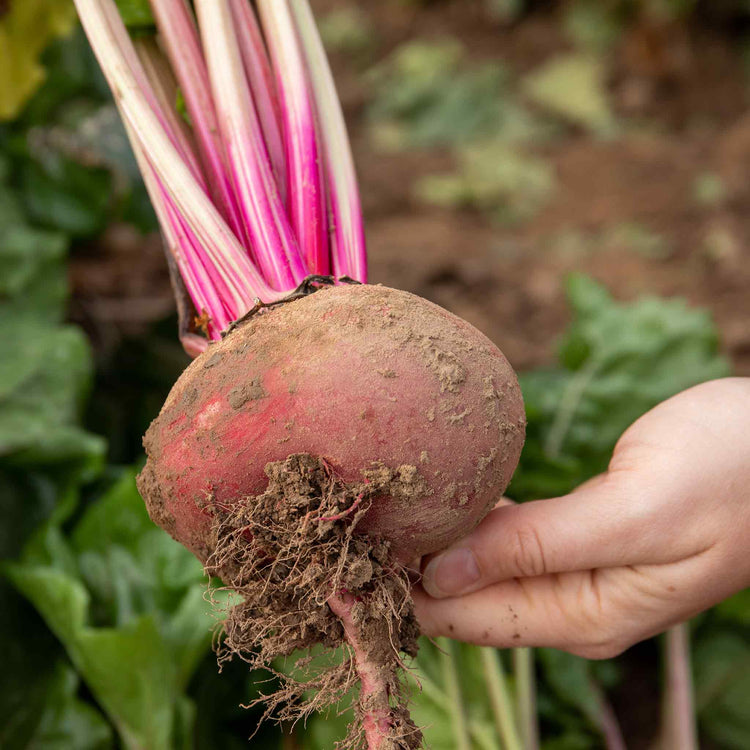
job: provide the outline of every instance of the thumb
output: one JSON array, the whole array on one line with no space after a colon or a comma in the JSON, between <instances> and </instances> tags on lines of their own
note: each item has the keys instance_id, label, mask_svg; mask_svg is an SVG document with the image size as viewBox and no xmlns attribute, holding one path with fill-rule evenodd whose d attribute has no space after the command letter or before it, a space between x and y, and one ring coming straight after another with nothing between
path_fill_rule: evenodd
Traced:
<instances>
[{"instance_id":1,"label":"thumb","mask_svg":"<svg viewBox=\"0 0 750 750\"><path fill-rule=\"evenodd\" d=\"M472 533L448 549L423 560L423 588L431 597L442 598L466 594L503 580L645 562L669 562L657 559L664 545L661 531L649 523L649 512L657 504L647 487L634 488L632 482L621 482L611 473L587 483L568 496L500 507L492 511Z\"/></svg>"}]
</instances>

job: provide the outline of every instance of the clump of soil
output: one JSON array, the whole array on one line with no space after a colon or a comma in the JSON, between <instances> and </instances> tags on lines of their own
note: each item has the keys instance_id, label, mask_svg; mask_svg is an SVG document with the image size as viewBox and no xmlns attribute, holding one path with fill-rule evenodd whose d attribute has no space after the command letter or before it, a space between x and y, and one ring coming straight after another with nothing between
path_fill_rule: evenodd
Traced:
<instances>
[{"instance_id":1,"label":"clump of soil","mask_svg":"<svg viewBox=\"0 0 750 750\"><path fill-rule=\"evenodd\" d=\"M262 494L239 501L230 512L215 506L211 508L214 518L207 572L222 579L226 588L240 595L228 613L219 650L220 663L238 655L254 668L266 668L278 677L281 689L258 700L266 704L266 715L281 721L294 721L340 702L357 683L361 684L355 722L341 748L367 747L385 750L404 750L421 747L421 734L409 717L403 686L400 680L401 653L416 656L418 631L405 569L391 562L389 543L355 534L358 524L377 497L387 489L389 473L373 471L360 483L345 483L322 458L297 453L282 461L267 464L268 487ZM308 650L318 644L332 650L342 646L343 658L322 668L309 654L298 658L294 670L282 674L274 665L277 659Z\"/></svg>"}]
</instances>

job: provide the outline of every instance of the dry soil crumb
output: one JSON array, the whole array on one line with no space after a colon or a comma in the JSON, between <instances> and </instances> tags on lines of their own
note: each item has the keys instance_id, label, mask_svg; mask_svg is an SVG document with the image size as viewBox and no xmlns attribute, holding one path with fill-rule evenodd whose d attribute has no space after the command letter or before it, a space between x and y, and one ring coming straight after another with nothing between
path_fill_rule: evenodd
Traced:
<instances>
[{"instance_id":1,"label":"dry soil crumb","mask_svg":"<svg viewBox=\"0 0 750 750\"><path fill-rule=\"evenodd\" d=\"M264 494L244 499L231 514L214 507L213 552L206 565L207 573L222 578L226 588L240 595L229 610L219 651L220 664L238 654L254 668L266 668L280 680L280 690L257 701L266 704L266 716L292 722L340 702L357 683L362 658L386 688L379 697L362 693L356 711L359 720L340 747L348 749L364 745L363 721L379 700L390 717L387 750L420 748L421 734L409 717L400 676L400 652L416 656L418 632L405 571L390 562L389 544L352 534L374 498L395 483L410 487L408 467L402 467L399 477L375 467L362 483L343 483L324 460L304 453L265 466L269 482ZM320 659L309 657L309 649L318 644L332 650L342 646L343 658L321 666ZM301 652L308 654L298 658L292 671L279 672L276 660ZM328 603L335 596L338 606ZM346 616L337 616L342 606Z\"/></svg>"}]
</instances>

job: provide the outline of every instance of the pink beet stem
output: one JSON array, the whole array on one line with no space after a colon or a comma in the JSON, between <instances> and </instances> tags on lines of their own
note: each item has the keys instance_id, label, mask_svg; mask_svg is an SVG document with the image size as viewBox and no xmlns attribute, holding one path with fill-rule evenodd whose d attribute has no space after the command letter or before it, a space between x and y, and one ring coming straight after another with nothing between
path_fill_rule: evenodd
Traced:
<instances>
[{"instance_id":1,"label":"pink beet stem","mask_svg":"<svg viewBox=\"0 0 750 750\"><path fill-rule=\"evenodd\" d=\"M203 191L203 178L188 140L170 118L174 113L163 109L149 81L112 0L75 0L82 22L115 96L119 108L133 139L138 142L145 159L150 165L182 216L200 238L201 248L211 261L207 266L211 275L221 281L222 306L207 311L217 320L223 317L221 309L232 309L235 317L250 307L256 296L271 300L276 296L257 273Z\"/></svg>"},{"instance_id":2,"label":"pink beet stem","mask_svg":"<svg viewBox=\"0 0 750 750\"><path fill-rule=\"evenodd\" d=\"M202 261L200 244L174 205L169 195L145 156L142 148L132 131L128 128L135 155L151 200L163 231L168 250L175 259L188 292L197 311L209 313L209 338L220 339L220 332L225 329L234 318L226 314L224 305Z\"/></svg>"},{"instance_id":3,"label":"pink beet stem","mask_svg":"<svg viewBox=\"0 0 750 750\"><path fill-rule=\"evenodd\" d=\"M172 128L147 80L130 39L112 0L75 0L82 22L113 90L121 113L140 144L146 157L176 206L199 240L207 259L206 269L222 288L217 287L225 307L240 315L249 308L256 297L271 301L278 297L259 275L229 227L224 222L202 187L202 178L193 160L185 159L185 146Z\"/></svg>"},{"instance_id":4,"label":"pink beet stem","mask_svg":"<svg viewBox=\"0 0 750 750\"><path fill-rule=\"evenodd\" d=\"M314 106L304 59L290 9L287 0L258 0L257 5L276 74L277 85L281 106L287 168L288 200L292 224L307 266L311 273L327 274L331 271L325 207L325 200Z\"/></svg>"},{"instance_id":5,"label":"pink beet stem","mask_svg":"<svg viewBox=\"0 0 750 750\"><path fill-rule=\"evenodd\" d=\"M208 178L209 190L221 214L244 244L249 247L250 237L240 209L235 191L227 172L223 147L220 139L215 108L199 38L194 19L186 0L151 0L151 5L165 50L177 78L193 128L204 169Z\"/></svg>"},{"instance_id":6,"label":"pink beet stem","mask_svg":"<svg viewBox=\"0 0 750 750\"><path fill-rule=\"evenodd\" d=\"M205 188L205 179L191 144L187 143L172 127L168 118L151 86L126 29L112 0L100 0L98 11L112 37L113 45L122 57L130 75L163 129L194 177ZM116 84L114 85L107 75L107 67L101 66L111 86L116 90ZM85 29L87 24L82 20Z\"/></svg>"},{"instance_id":7,"label":"pink beet stem","mask_svg":"<svg viewBox=\"0 0 750 750\"><path fill-rule=\"evenodd\" d=\"M195 5L206 54L210 79L219 115L219 125L234 180L249 222L253 251L263 274L275 289L288 291L297 286L309 272L302 259L296 239L287 219L270 163L259 121L252 101L243 68L233 20L227 0L196 0Z\"/></svg>"},{"instance_id":8,"label":"pink beet stem","mask_svg":"<svg viewBox=\"0 0 750 750\"><path fill-rule=\"evenodd\" d=\"M147 188L165 236L168 249L175 259L189 294L198 313L209 313L208 331L210 338L220 338L220 332L235 318L228 315L204 265L203 252L199 242L183 218L176 209L166 190L146 159L141 146L133 136L133 148ZM185 124L170 103L175 101L176 85L157 46L150 40L137 40L135 44L137 53L161 108L165 120L184 150L188 150L192 147L190 135Z\"/></svg>"},{"instance_id":9,"label":"pink beet stem","mask_svg":"<svg viewBox=\"0 0 750 750\"><path fill-rule=\"evenodd\" d=\"M368 750L382 750L391 745L392 730L393 722L390 708L388 683L381 674L380 666L371 660L362 641L360 632L352 617L352 607L355 601L351 595L344 592L339 592L330 597L327 602L330 609L340 620L344 629L345 637L353 651L356 669L360 682L359 705L371 705L373 708L363 711L362 719Z\"/></svg>"},{"instance_id":10,"label":"pink beet stem","mask_svg":"<svg viewBox=\"0 0 750 750\"><path fill-rule=\"evenodd\" d=\"M197 23L188 0L151 0L160 35L159 40L173 71L154 42L137 42L137 52L113 0L74 0L84 27L123 117L167 242L189 294L212 339L250 308L256 299L272 303L297 286L307 275L335 273L366 281L366 256L359 195L345 127L334 84L307 0L220 0L194 0ZM187 104L192 133L176 112L177 84ZM253 7L260 13L261 29Z\"/></svg>"},{"instance_id":11,"label":"pink beet stem","mask_svg":"<svg viewBox=\"0 0 750 750\"><path fill-rule=\"evenodd\" d=\"M249 86L261 126L283 204L287 202L286 164L281 122L281 112L272 69L263 37L254 11L248 0L230 0L230 5L237 28L237 37Z\"/></svg>"},{"instance_id":12,"label":"pink beet stem","mask_svg":"<svg viewBox=\"0 0 750 750\"><path fill-rule=\"evenodd\" d=\"M324 164L329 194L328 199L331 218L333 273L338 277L346 275L363 283L367 282L367 260L365 236L360 197L352 153L342 109L336 91L334 79L315 22L308 0L292 0L292 8L308 68L316 106L324 156Z\"/></svg>"}]
</instances>

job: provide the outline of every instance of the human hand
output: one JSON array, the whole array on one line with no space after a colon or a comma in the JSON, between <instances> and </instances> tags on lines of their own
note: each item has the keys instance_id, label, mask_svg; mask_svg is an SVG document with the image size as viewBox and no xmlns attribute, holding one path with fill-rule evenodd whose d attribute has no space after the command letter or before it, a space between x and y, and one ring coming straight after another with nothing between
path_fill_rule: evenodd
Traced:
<instances>
[{"instance_id":1,"label":"human hand","mask_svg":"<svg viewBox=\"0 0 750 750\"><path fill-rule=\"evenodd\" d=\"M633 424L617 443L608 471L564 497L522 504L502 503L470 535L443 552L424 560L422 586L415 589L416 614L424 632L495 647L550 646L589 658L610 658L638 641L657 634L750 585L750 378L729 378L696 386L662 403Z\"/></svg>"}]
</instances>

